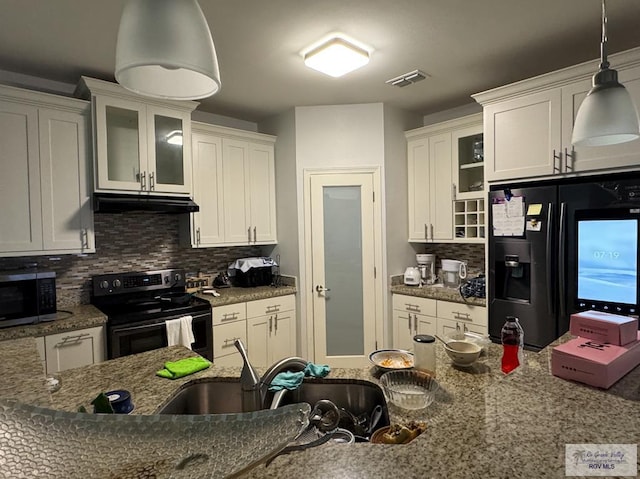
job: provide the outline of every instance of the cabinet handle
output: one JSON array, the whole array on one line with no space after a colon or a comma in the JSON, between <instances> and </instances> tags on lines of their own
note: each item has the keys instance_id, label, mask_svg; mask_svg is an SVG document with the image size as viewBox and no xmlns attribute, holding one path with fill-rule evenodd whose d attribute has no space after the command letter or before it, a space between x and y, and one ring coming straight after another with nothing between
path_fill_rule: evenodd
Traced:
<instances>
[{"instance_id":1,"label":"cabinet handle","mask_svg":"<svg viewBox=\"0 0 640 479\"><path fill-rule=\"evenodd\" d=\"M247 231L248 231L248 241L250 245L251 242L251 227L249 227Z\"/></svg>"},{"instance_id":2,"label":"cabinet handle","mask_svg":"<svg viewBox=\"0 0 640 479\"><path fill-rule=\"evenodd\" d=\"M92 335L89 333L83 333L78 335L68 336L63 337L61 341L54 346L57 348L64 347L64 346L79 342L79 341L84 338L89 337Z\"/></svg>"},{"instance_id":3,"label":"cabinet handle","mask_svg":"<svg viewBox=\"0 0 640 479\"><path fill-rule=\"evenodd\" d=\"M269 333L271 333L273 329L273 316L270 316L269 321Z\"/></svg>"},{"instance_id":4,"label":"cabinet handle","mask_svg":"<svg viewBox=\"0 0 640 479\"><path fill-rule=\"evenodd\" d=\"M257 229L254 225L253 231L254 243L258 242L257 241Z\"/></svg>"},{"instance_id":5,"label":"cabinet handle","mask_svg":"<svg viewBox=\"0 0 640 479\"><path fill-rule=\"evenodd\" d=\"M81 247L84 251L84 249L88 249L89 245L88 244L88 233L87 229L82 229L81 232Z\"/></svg>"},{"instance_id":6,"label":"cabinet handle","mask_svg":"<svg viewBox=\"0 0 640 479\"><path fill-rule=\"evenodd\" d=\"M280 305L281 304L277 304L273 305L268 305L265 311L266 314L277 312L279 311Z\"/></svg>"},{"instance_id":7,"label":"cabinet handle","mask_svg":"<svg viewBox=\"0 0 640 479\"><path fill-rule=\"evenodd\" d=\"M425 240L428 240L428 227L426 223L424 225L424 230Z\"/></svg>"},{"instance_id":8,"label":"cabinet handle","mask_svg":"<svg viewBox=\"0 0 640 479\"><path fill-rule=\"evenodd\" d=\"M238 314L237 312L232 312L234 313L225 313L222 318L222 321L235 319Z\"/></svg>"},{"instance_id":9,"label":"cabinet handle","mask_svg":"<svg viewBox=\"0 0 640 479\"><path fill-rule=\"evenodd\" d=\"M430 224L430 226L431 240L435 239L434 238L434 231L433 224Z\"/></svg>"},{"instance_id":10,"label":"cabinet handle","mask_svg":"<svg viewBox=\"0 0 640 479\"><path fill-rule=\"evenodd\" d=\"M405 304L407 311L416 312L420 312L420 309L418 305L408 304L410 303L405 303Z\"/></svg>"},{"instance_id":11,"label":"cabinet handle","mask_svg":"<svg viewBox=\"0 0 640 479\"><path fill-rule=\"evenodd\" d=\"M274 330L277 334L277 328L278 318L277 313L274 317Z\"/></svg>"},{"instance_id":12,"label":"cabinet handle","mask_svg":"<svg viewBox=\"0 0 640 479\"><path fill-rule=\"evenodd\" d=\"M463 313L455 311L452 313L454 314L456 319L469 320L471 319L469 313Z\"/></svg>"},{"instance_id":13,"label":"cabinet handle","mask_svg":"<svg viewBox=\"0 0 640 479\"><path fill-rule=\"evenodd\" d=\"M152 192L155 188L155 173L151 172L150 174L149 172L149 181L150 185L149 188Z\"/></svg>"},{"instance_id":14,"label":"cabinet handle","mask_svg":"<svg viewBox=\"0 0 640 479\"><path fill-rule=\"evenodd\" d=\"M452 183L452 199L455 200L456 200L456 184L454 183Z\"/></svg>"},{"instance_id":15,"label":"cabinet handle","mask_svg":"<svg viewBox=\"0 0 640 479\"><path fill-rule=\"evenodd\" d=\"M146 172L142 172L142 173L140 176L141 190L146 190Z\"/></svg>"},{"instance_id":16,"label":"cabinet handle","mask_svg":"<svg viewBox=\"0 0 640 479\"><path fill-rule=\"evenodd\" d=\"M196 244L199 245L200 243L200 230L199 226L196 230Z\"/></svg>"},{"instance_id":17,"label":"cabinet handle","mask_svg":"<svg viewBox=\"0 0 640 479\"><path fill-rule=\"evenodd\" d=\"M409 333L411 334L412 327L411 324L412 319L411 314L408 314L408 325Z\"/></svg>"},{"instance_id":18,"label":"cabinet handle","mask_svg":"<svg viewBox=\"0 0 640 479\"><path fill-rule=\"evenodd\" d=\"M557 155L555 148L553 151L553 160L554 164L553 166L554 172L561 172L562 166L562 154L560 151ZM556 160L558 160L558 166L556 166Z\"/></svg>"},{"instance_id":19,"label":"cabinet handle","mask_svg":"<svg viewBox=\"0 0 640 479\"><path fill-rule=\"evenodd\" d=\"M240 339L242 338L236 337L233 338L224 340L223 348L226 347L234 346L235 341Z\"/></svg>"},{"instance_id":20,"label":"cabinet handle","mask_svg":"<svg viewBox=\"0 0 640 479\"><path fill-rule=\"evenodd\" d=\"M573 164L575 160L575 150L572 148L570 152L566 147L564 150L566 162L565 168L569 171L573 171Z\"/></svg>"},{"instance_id":21,"label":"cabinet handle","mask_svg":"<svg viewBox=\"0 0 640 479\"><path fill-rule=\"evenodd\" d=\"M469 331L466 325L466 324L463 325L464 331L464 332L468 332Z\"/></svg>"},{"instance_id":22,"label":"cabinet handle","mask_svg":"<svg viewBox=\"0 0 640 479\"><path fill-rule=\"evenodd\" d=\"M417 315L414 314L414 335L418 333L418 320Z\"/></svg>"}]
</instances>

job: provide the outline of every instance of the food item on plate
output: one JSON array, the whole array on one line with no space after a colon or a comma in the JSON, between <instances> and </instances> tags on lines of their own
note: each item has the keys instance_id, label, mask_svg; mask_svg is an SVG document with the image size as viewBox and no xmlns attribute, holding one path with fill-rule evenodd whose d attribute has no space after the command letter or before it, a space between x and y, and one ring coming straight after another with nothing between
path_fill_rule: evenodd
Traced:
<instances>
[{"instance_id":1,"label":"food item on plate","mask_svg":"<svg viewBox=\"0 0 640 479\"><path fill-rule=\"evenodd\" d=\"M382 442L386 444L401 444L409 442L426 430L426 423L414 421L410 421L407 425L397 424L392 424L389 428L389 430L382 435Z\"/></svg>"},{"instance_id":2,"label":"food item on plate","mask_svg":"<svg viewBox=\"0 0 640 479\"><path fill-rule=\"evenodd\" d=\"M385 358L380 361L380 366L386 368L408 368L413 366L412 358L408 357L398 356L392 356Z\"/></svg>"}]
</instances>

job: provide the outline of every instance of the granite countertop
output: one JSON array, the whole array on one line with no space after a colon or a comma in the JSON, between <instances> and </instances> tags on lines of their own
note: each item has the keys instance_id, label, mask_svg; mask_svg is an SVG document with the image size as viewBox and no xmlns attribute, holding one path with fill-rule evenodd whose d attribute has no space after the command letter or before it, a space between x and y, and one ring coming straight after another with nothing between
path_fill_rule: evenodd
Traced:
<instances>
[{"instance_id":1,"label":"granite countertop","mask_svg":"<svg viewBox=\"0 0 640 479\"><path fill-rule=\"evenodd\" d=\"M505 377L499 369L500 346L491 344L488 360L465 370L452 366L441 346L437 348L437 377L440 387L434 403L424 410L413 412L403 411L390 403L389 411L392 422L403 422L411 419L424 420L428 430L407 446L373 444L327 445L278 457L267 467L261 465L241 476L249 478L295 477L318 478L356 477L361 478L400 477L506 478L565 477L565 444L583 443L606 444L636 444L640 442L640 366L606 391L554 377L550 373L550 347L539 353L526 352L526 366ZM190 380L208 377L239 377L240 368L220 368L216 366L190 376L172 381L154 376L164 362L195 355L179 345L59 373L62 386L60 390L44 397L54 409L75 411L79 405L87 405L99 392L114 389L128 389L136 406L132 414L152 414L179 387ZM16 353L25 369L25 377L38 375L31 370L38 361L29 357L26 341L15 346L10 353L0 347L0 360L5 362ZM334 369L329 376L377 381L380 373L374 368ZM25 387L9 390L3 387L1 395L43 405L43 395ZM16 368L10 375L15 383L22 381ZM567 334L554 345L571 337Z\"/></svg>"},{"instance_id":2,"label":"granite countertop","mask_svg":"<svg viewBox=\"0 0 640 479\"><path fill-rule=\"evenodd\" d=\"M485 307L486 305L486 298L471 297L464 299L456 288L448 288L441 285L417 286L410 286L402 284L393 284L390 288L391 293L433 299Z\"/></svg>"},{"instance_id":3,"label":"granite countertop","mask_svg":"<svg viewBox=\"0 0 640 479\"><path fill-rule=\"evenodd\" d=\"M65 308L64 310L58 310L56 319L52 321L0 329L0 341L30 337L37 337L70 331L100 326L106 323L107 317L93 305L85 304ZM0 342L0 348L4 346Z\"/></svg>"},{"instance_id":4,"label":"granite countertop","mask_svg":"<svg viewBox=\"0 0 640 479\"><path fill-rule=\"evenodd\" d=\"M271 298L286 295L296 294L297 290L295 285L291 284L283 284L277 287L271 286L264 286L245 288L240 287L220 288L216 289L220 296L216 297L206 294L196 293L196 296L209 301L213 307Z\"/></svg>"}]
</instances>

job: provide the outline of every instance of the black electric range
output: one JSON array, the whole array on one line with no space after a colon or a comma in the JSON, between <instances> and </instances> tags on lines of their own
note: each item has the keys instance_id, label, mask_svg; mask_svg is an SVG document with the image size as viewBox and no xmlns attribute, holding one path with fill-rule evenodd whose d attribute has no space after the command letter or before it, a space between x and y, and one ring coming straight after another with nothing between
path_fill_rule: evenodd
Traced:
<instances>
[{"instance_id":1,"label":"black electric range","mask_svg":"<svg viewBox=\"0 0 640 479\"><path fill-rule=\"evenodd\" d=\"M165 321L182 317L187 315L192 317L192 325L195 341L191 346L194 351L211 360L213 359L213 337L211 307L209 302L186 292L185 270L179 269L169 269L156 271L116 273L92 276L92 304L102 311L107 317L107 352L110 359L168 346Z\"/></svg>"}]
</instances>

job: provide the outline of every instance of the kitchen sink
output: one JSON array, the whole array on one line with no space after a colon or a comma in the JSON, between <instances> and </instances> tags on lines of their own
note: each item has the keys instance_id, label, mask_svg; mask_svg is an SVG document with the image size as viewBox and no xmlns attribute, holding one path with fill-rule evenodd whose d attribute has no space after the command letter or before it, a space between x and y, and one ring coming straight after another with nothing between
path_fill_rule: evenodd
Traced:
<instances>
[{"instance_id":1,"label":"kitchen sink","mask_svg":"<svg viewBox=\"0 0 640 479\"><path fill-rule=\"evenodd\" d=\"M386 403L382 389L377 385L368 381L348 379L330 378L318 379L308 377L298 389L286 392L280 401L280 405L292 404L304 402L313 406L318 400L327 399L331 401L339 408L343 408L356 416L369 417L374 409L378 405L382 406L382 414L376 428L389 425L389 417ZM242 405L242 390L239 378L213 378L195 380L185 384L157 410L157 414L219 414L244 412ZM267 408L271 403L273 393L268 393L265 403Z\"/></svg>"}]
</instances>

